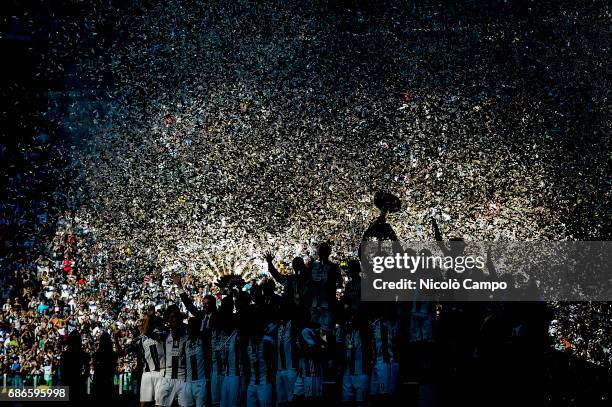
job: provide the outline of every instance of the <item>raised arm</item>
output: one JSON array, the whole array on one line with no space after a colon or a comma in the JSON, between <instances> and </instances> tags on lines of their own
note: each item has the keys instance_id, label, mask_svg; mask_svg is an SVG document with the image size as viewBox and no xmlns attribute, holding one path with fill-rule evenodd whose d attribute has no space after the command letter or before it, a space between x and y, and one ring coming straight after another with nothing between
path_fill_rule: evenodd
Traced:
<instances>
[{"instance_id":1,"label":"raised arm","mask_svg":"<svg viewBox=\"0 0 612 407\"><path fill-rule=\"evenodd\" d=\"M172 278L174 284L178 285L179 291L179 296L186 308L192 315L198 318L203 318L203 313L195 305L183 288L181 278L179 274L174 274Z\"/></svg>"},{"instance_id":2,"label":"raised arm","mask_svg":"<svg viewBox=\"0 0 612 407\"><path fill-rule=\"evenodd\" d=\"M434 217L430 218L435 240L436 240L439 247L445 256L447 256L450 254L450 250L444 245L442 235L439 229L437 222Z\"/></svg>"},{"instance_id":3,"label":"raised arm","mask_svg":"<svg viewBox=\"0 0 612 407\"><path fill-rule=\"evenodd\" d=\"M267 251L265 255L266 263L267 261L268 271L274 279L278 282L282 284L286 282L286 276L280 274L273 264L273 261L274 255L271 251Z\"/></svg>"}]
</instances>

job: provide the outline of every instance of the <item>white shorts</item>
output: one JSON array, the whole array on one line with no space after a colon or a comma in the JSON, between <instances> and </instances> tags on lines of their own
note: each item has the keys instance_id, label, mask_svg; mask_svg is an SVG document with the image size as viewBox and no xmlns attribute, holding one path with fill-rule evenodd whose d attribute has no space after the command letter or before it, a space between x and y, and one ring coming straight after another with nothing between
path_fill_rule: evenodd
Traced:
<instances>
[{"instance_id":1,"label":"white shorts","mask_svg":"<svg viewBox=\"0 0 612 407\"><path fill-rule=\"evenodd\" d=\"M182 394L184 389L185 381L182 379L173 379L165 377L162 377L158 390L156 394L156 405L167 407L171 406L175 398L178 398L179 402L183 398Z\"/></svg>"},{"instance_id":2,"label":"white shorts","mask_svg":"<svg viewBox=\"0 0 612 407\"><path fill-rule=\"evenodd\" d=\"M212 374L210 381L211 402L214 406L220 404L221 392L223 380L224 376L220 375Z\"/></svg>"},{"instance_id":3,"label":"white shorts","mask_svg":"<svg viewBox=\"0 0 612 407\"><path fill-rule=\"evenodd\" d=\"M220 407L238 407L241 402L242 387L241 376L224 376L221 389L220 402Z\"/></svg>"},{"instance_id":4,"label":"white shorts","mask_svg":"<svg viewBox=\"0 0 612 407\"><path fill-rule=\"evenodd\" d=\"M365 374L361 375L354 375L344 374L342 381L342 401L345 402L352 401L361 402L365 401L365 396L367 392L369 384L369 375Z\"/></svg>"},{"instance_id":5,"label":"white shorts","mask_svg":"<svg viewBox=\"0 0 612 407\"><path fill-rule=\"evenodd\" d=\"M182 394L182 398L179 399L179 405L184 406L190 406L203 407L206 401L206 382L205 378L200 380L192 381L186 381L184 387Z\"/></svg>"},{"instance_id":6,"label":"white shorts","mask_svg":"<svg viewBox=\"0 0 612 407\"><path fill-rule=\"evenodd\" d=\"M140 402L144 403L149 402L156 401L156 395L162 376L160 372L152 371L154 372L143 372L141 379L140 388Z\"/></svg>"},{"instance_id":7,"label":"white shorts","mask_svg":"<svg viewBox=\"0 0 612 407\"><path fill-rule=\"evenodd\" d=\"M273 387L271 383L265 383L263 384L249 384L247 391L247 407L273 407Z\"/></svg>"},{"instance_id":8,"label":"white shorts","mask_svg":"<svg viewBox=\"0 0 612 407\"><path fill-rule=\"evenodd\" d=\"M322 382L321 377L317 376L309 376L303 377L299 374L295 382L294 395L299 396L303 396L307 398L314 398L322 396Z\"/></svg>"},{"instance_id":9,"label":"white shorts","mask_svg":"<svg viewBox=\"0 0 612 407\"><path fill-rule=\"evenodd\" d=\"M391 363L379 362L374 365L372 372L370 383L370 395L383 394L390 394L395 391L397 380L397 375L399 368L398 363Z\"/></svg>"},{"instance_id":10,"label":"white shorts","mask_svg":"<svg viewBox=\"0 0 612 407\"><path fill-rule=\"evenodd\" d=\"M276 401L279 403L288 402L292 400L296 381L297 377L297 373L296 369L289 369L285 370L281 370L277 371L276 376Z\"/></svg>"}]
</instances>

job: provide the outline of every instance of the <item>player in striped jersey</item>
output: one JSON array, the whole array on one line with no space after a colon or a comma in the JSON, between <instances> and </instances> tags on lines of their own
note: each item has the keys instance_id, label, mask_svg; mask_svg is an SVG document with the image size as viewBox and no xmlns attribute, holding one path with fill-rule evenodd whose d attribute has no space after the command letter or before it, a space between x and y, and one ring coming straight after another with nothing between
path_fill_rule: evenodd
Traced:
<instances>
[{"instance_id":1,"label":"player in striped jersey","mask_svg":"<svg viewBox=\"0 0 612 407\"><path fill-rule=\"evenodd\" d=\"M371 336L368 325L368 321L360 315L352 314L344 326L339 327L339 334L337 337L338 348L343 350L342 402L355 402L357 406L364 404L369 384L369 375L372 363L372 347Z\"/></svg>"},{"instance_id":2,"label":"player in striped jersey","mask_svg":"<svg viewBox=\"0 0 612 407\"><path fill-rule=\"evenodd\" d=\"M178 400L181 406L189 406L204 407L206 399L206 379L207 365L209 361L205 356L205 343L200 331L201 321L199 318L190 318L188 326L188 337L185 346L186 372L186 376L184 389L182 393L182 400Z\"/></svg>"},{"instance_id":3,"label":"player in striped jersey","mask_svg":"<svg viewBox=\"0 0 612 407\"><path fill-rule=\"evenodd\" d=\"M264 334L266 326L263 320L260 320L255 317L255 321L252 321L253 326L246 351L248 356L249 364L249 379L247 393L247 407L273 407L273 401L274 360L274 343L271 337Z\"/></svg>"},{"instance_id":4,"label":"player in striped jersey","mask_svg":"<svg viewBox=\"0 0 612 407\"><path fill-rule=\"evenodd\" d=\"M284 309L280 311L285 313L283 320L279 321L276 331L276 358L277 362L276 385L276 400L278 404L290 402L292 400L295 384L297 377L298 361L297 336L296 321L289 319L292 308L286 305Z\"/></svg>"},{"instance_id":5,"label":"player in striped jersey","mask_svg":"<svg viewBox=\"0 0 612 407\"><path fill-rule=\"evenodd\" d=\"M241 337L241 333L237 326L236 321L232 318L224 318L223 323L224 327L223 350L224 354L225 370L221 390L220 402L221 407L237 407L242 403L242 399L244 384L241 376L244 374L245 362L244 358L245 354Z\"/></svg>"},{"instance_id":6,"label":"player in striped jersey","mask_svg":"<svg viewBox=\"0 0 612 407\"><path fill-rule=\"evenodd\" d=\"M226 357L224 349L226 338L224 321L232 321L233 317L234 302L232 296L227 296L223 298L216 318L212 320L212 324L210 327L210 342L209 353L211 362L209 375L210 389L210 401L213 406L220 406L221 398L221 392L223 380L225 375Z\"/></svg>"},{"instance_id":7,"label":"player in striped jersey","mask_svg":"<svg viewBox=\"0 0 612 407\"><path fill-rule=\"evenodd\" d=\"M140 328L141 335L131 345L130 351L135 352L142 363L143 367L143 373L141 378L140 391L140 402L143 407L155 401L155 396L161 380L161 372L164 366L163 349L163 345L159 338L159 332L156 332L154 320L148 316L144 316Z\"/></svg>"},{"instance_id":8,"label":"player in striped jersey","mask_svg":"<svg viewBox=\"0 0 612 407\"><path fill-rule=\"evenodd\" d=\"M322 368L321 364L322 352L322 341L319 335L319 328L317 323L310 323L303 328L297 338L297 343L300 355L298 373L294 389L294 396L300 398L311 400L322 396Z\"/></svg>"},{"instance_id":9,"label":"player in striped jersey","mask_svg":"<svg viewBox=\"0 0 612 407\"><path fill-rule=\"evenodd\" d=\"M210 392L211 390L210 398L213 406L218 406L220 403L221 389L225 372L225 353L224 349L225 339L225 334L223 330L219 328L220 329L213 329L211 336L211 353L210 376Z\"/></svg>"},{"instance_id":10,"label":"player in striped jersey","mask_svg":"<svg viewBox=\"0 0 612 407\"><path fill-rule=\"evenodd\" d=\"M164 346L165 364L159 389L156 398L157 405L161 406L168 407L172 404L175 398L179 400L183 399L182 393L183 393L186 375L186 345L187 339L182 321L184 316L176 305L170 305L166 310L166 319L170 330L163 342Z\"/></svg>"},{"instance_id":11,"label":"player in striped jersey","mask_svg":"<svg viewBox=\"0 0 612 407\"><path fill-rule=\"evenodd\" d=\"M398 365L397 360L395 357L398 332L397 324L393 322L390 318L384 316L385 312L379 312L377 316L370 322L370 327L374 344L374 364L371 377L370 386L370 395L386 395L394 393L397 381Z\"/></svg>"},{"instance_id":12,"label":"player in striped jersey","mask_svg":"<svg viewBox=\"0 0 612 407\"><path fill-rule=\"evenodd\" d=\"M216 406L220 404L220 396L222 381L224 374L224 355L221 349L221 338L223 334L221 327L220 319L232 316L234 306L232 296L226 296L222 301L221 307L217 311L215 297L211 295L205 296L202 302L203 310L199 310L183 289L180 275L177 274L173 276L173 282L179 287L179 296L182 302L190 313L196 318L201 320L200 329L200 335L204 341L205 351L205 358L211 362L206 364L207 368L206 392L208 398L207 403Z\"/></svg>"}]
</instances>

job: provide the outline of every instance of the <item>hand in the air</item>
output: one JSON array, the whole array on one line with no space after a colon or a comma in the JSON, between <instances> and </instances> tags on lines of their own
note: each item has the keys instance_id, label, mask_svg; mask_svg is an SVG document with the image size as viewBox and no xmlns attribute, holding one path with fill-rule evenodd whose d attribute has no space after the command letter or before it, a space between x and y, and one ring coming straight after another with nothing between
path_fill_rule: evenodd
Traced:
<instances>
[{"instance_id":1,"label":"hand in the air","mask_svg":"<svg viewBox=\"0 0 612 407\"><path fill-rule=\"evenodd\" d=\"M271 250L268 250L265 254L265 258L268 263L271 263L274 257L274 255Z\"/></svg>"}]
</instances>

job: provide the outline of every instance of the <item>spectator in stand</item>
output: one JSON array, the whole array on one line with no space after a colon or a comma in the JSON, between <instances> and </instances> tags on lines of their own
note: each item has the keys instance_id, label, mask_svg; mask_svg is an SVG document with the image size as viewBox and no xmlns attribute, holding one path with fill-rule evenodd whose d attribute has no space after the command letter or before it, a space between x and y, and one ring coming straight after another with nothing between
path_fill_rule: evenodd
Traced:
<instances>
[{"instance_id":1,"label":"spectator in stand","mask_svg":"<svg viewBox=\"0 0 612 407\"><path fill-rule=\"evenodd\" d=\"M42 316L46 316L49 310L49 306L46 299L42 299L41 303L38 305L37 310L38 314Z\"/></svg>"},{"instance_id":2,"label":"spectator in stand","mask_svg":"<svg viewBox=\"0 0 612 407\"><path fill-rule=\"evenodd\" d=\"M13 378L12 385L12 387L18 388L22 387L23 383L22 376L22 366L18 358L14 358L11 367L11 374Z\"/></svg>"},{"instance_id":3,"label":"spectator in stand","mask_svg":"<svg viewBox=\"0 0 612 407\"><path fill-rule=\"evenodd\" d=\"M64 256L64 259L62 263L62 267L64 271L66 274L70 274L72 272L73 268L73 262L69 257L68 253L67 252Z\"/></svg>"}]
</instances>

